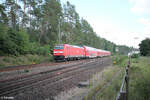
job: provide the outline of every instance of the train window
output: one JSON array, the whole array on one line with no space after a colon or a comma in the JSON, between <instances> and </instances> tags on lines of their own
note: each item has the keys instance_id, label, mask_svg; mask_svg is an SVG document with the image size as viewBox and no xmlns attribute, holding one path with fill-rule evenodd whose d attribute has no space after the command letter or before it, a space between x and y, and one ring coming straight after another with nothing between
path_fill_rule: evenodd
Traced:
<instances>
[{"instance_id":1,"label":"train window","mask_svg":"<svg viewBox=\"0 0 150 100\"><path fill-rule=\"evenodd\" d=\"M64 46L55 46L54 50L55 49L64 49Z\"/></svg>"}]
</instances>

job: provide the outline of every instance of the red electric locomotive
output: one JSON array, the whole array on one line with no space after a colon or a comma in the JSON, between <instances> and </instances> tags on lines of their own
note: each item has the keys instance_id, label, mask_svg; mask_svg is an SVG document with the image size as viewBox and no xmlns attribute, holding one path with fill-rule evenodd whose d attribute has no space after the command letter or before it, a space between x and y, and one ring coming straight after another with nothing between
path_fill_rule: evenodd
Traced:
<instances>
[{"instance_id":1,"label":"red electric locomotive","mask_svg":"<svg viewBox=\"0 0 150 100\"><path fill-rule=\"evenodd\" d=\"M82 47L72 45L66 44L59 44L61 45L56 45L53 50L53 55L55 60L64 60L77 59L84 58L85 57L84 48Z\"/></svg>"}]
</instances>

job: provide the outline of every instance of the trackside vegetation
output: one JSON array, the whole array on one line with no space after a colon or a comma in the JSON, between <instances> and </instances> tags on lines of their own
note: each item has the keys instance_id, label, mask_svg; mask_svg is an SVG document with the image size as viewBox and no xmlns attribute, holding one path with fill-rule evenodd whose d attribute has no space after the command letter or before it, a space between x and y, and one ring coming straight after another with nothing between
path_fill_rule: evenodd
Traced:
<instances>
[{"instance_id":1,"label":"trackside vegetation","mask_svg":"<svg viewBox=\"0 0 150 100\"><path fill-rule=\"evenodd\" d=\"M99 93L102 93L103 89L103 87L107 86L110 82L111 84L111 80L112 78L115 74L116 73L120 74L120 72L121 68L117 67L110 67L108 68L107 68L104 70L100 79L101 80L99 84L97 86L93 87L91 86L90 92L89 90L87 97L86 95L84 99L85 100L92 100L93 96L97 96L94 98L99 98ZM107 96L105 97L110 98L112 96L106 95L103 94L103 96ZM119 84L117 89L114 90L118 90L119 86ZM111 91L109 91L110 93L108 94L111 94ZM96 100L100 100L102 99L98 99ZM109 100L111 99L107 99Z\"/></svg>"},{"instance_id":2,"label":"trackside vegetation","mask_svg":"<svg viewBox=\"0 0 150 100\"><path fill-rule=\"evenodd\" d=\"M131 64L130 71L129 76L130 74L129 85L129 100L150 100L150 79L149 81L150 73L150 58L148 57L141 57L137 58L131 58ZM108 78L105 82L109 82L108 80L112 78L115 74L112 73L117 72L119 71L115 71L114 70L114 69L118 70L119 67L120 71L116 77L114 78L113 79L111 83L103 89L102 90L101 88L104 86L104 81L102 78L102 82L99 83L98 87L95 88L91 91L90 91L88 95L85 99L86 100L91 100L91 98L96 92L97 88L101 89L96 95L96 100L115 100L117 95L120 90L120 89L122 82L123 77L125 70L125 66L121 66L124 65L126 63L127 66L127 57L123 57L121 63L115 63L111 70L107 69L104 74L103 76ZM88 97L90 98L87 98Z\"/></svg>"},{"instance_id":3,"label":"trackside vegetation","mask_svg":"<svg viewBox=\"0 0 150 100\"><path fill-rule=\"evenodd\" d=\"M8 56L0 57L0 68L7 66L11 66L24 65L36 64L48 62L53 61L53 57L48 55L43 56L45 55L30 54L26 54L28 55L20 55L16 57L17 56Z\"/></svg>"},{"instance_id":4,"label":"trackside vegetation","mask_svg":"<svg viewBox=\"0 0 150 100\"><path fill-rule=\"evenodd\" d=\"M94 87L89 90L91 91L89 91L87 96L85 96L84 100L91 100L94 95L95 97L95 99L98 100L111 100L115 99L115 95L116 96L118 91L119 91L121 83L121 80L123 76L124 72L124 68L126 68L123 66L127 64L124 64L128 61L128 57L127 56L119 55L120 56L116 55L112 57L112 61L114 65L105 69L104 70L102 73L102 75L100 79L100 82ZM113 85L111 85L115 82L113 81L119 81ZM105 89L108 88L106 92L105 94ZM102 88L105 87L107 88Z\"/></svg>"},{"instance_id":5,"label":"trackside vegetation","mask_svg":"<svg viewBox=\"0 0 150 100\"><path fill-rule=\"evenodd\" d=\"M118 92L120 90L121 82L123 81L121 81L124 74L123 68L119 73L118 71L118 73L114 79L112 80L111 84L107 85L109 86L107 87L98 93L95 98L97 99L95 100L115 100Z\"/></svg>"},{"instance_id":6,"label":"trackside vegetation","mask_svg":"<svg viewBox=\"0 0 150 100\"><path fill-rule=\"evenodd\" d=\"M131 62L130 76L129 95L129 100L150 100L150 58L148 57L141 57L139 58L135 58L131 60L132 64Z\"/></svg>"}]
</instances>

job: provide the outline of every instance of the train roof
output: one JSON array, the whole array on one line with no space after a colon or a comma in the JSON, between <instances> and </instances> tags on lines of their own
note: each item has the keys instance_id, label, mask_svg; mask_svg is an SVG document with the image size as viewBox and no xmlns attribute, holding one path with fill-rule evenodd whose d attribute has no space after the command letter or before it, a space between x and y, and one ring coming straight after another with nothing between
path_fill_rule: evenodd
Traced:
<instances>
[{"instance_id":1,"label":"train roof","mask_svg":"<svg viewBox=\"0 0 150 100\"><path fill-rule=\"evenodd\" d=\"M88 48L86 49L97 51L97 49L92 47L86 46L82 46L84 47Z\"/></svg>"},{"instance_id":2,"label":"train roof","mask_svg":"<svg viewBox=\"0 0 150 100\"><path fill-rule=\"evenodd\" d=\"M74 47L83 47L81 46L74 45L66 44L57 44L54 46L62 46L66 45Z\"/></svg>"},{"instance_id":3,"label":"train roof","mask_svg":"<svg viewBox=\"0 0 150 100\"><path fill-rule=\"evenodd\" d=\"M73 45L69 45L68 43L69 46L77 48L82 48L84 47Z\"/></svg>"},{"instance_id":4,"label":"train roof","mask_svg":"<svg viewBox=\"0 0 150 100\"><path fill-rule=\"evenodd\" d=\"M97 51L104 52L111 52L109 51L103 50L101 49L97 49Z\"/></svg>"}]
</instances>

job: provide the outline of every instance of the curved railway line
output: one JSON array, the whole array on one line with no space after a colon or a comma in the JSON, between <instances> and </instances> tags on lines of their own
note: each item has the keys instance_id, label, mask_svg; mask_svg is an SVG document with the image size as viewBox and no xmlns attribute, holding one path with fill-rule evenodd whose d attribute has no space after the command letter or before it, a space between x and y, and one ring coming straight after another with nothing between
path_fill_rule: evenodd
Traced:
<instances>
[{"instance_id":1,"label":"curved railway line","mask_svg":"<svg viewBox=\"0 0 150 100\"><path fill-rule=\"evenodd\" d=\"M84 76L88 77L87 76L91 75L91 73L101 70L102 66L105 66L110 64L110 58L102 58L104 59L99 58L97 59L87 60L87 62L83 62L72 65L70 65L63 67L51 70L49 70L42 72L26 76L27 77L22 77L6 80L0 81L0 97L3 96L14 96L23 91L32 91L33 87L37 87L44 86L48 85L49 89L51 89L51 91L49 91L51 95L52 96L57 95L57 93L65 90L74 86L78 81L85 80Z\"/></svg>"}]
</instances>

